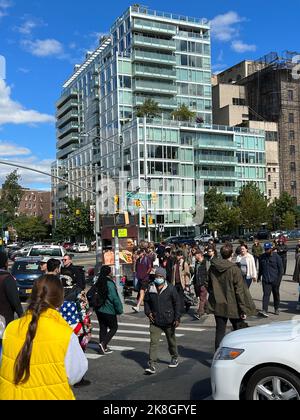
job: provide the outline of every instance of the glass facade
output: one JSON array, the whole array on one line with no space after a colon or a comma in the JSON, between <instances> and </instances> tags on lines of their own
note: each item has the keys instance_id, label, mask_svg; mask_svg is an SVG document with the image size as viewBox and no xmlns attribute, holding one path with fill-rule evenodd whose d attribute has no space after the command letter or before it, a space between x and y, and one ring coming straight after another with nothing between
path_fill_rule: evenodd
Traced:
<instances>
[{"instance_id":1,"label":"glass facade","mask_svg":"<svg viewBox=\"0 0 300 420\"><path fill-rule=\"evenodd\" d=\"M192 214L195 207L195 180L203 180L205 191L214 185L224 192L229 202L245 182L255 181L265 193L265 157L264 132L251 132L245 129L236 130L232 128L212 126L211 52L210 27L206 20L153 11L145 7L134 5L115 21L108 36L102 39L98 48L88 55L85 64L76 67L74 75L65 83L61 98L57 103L57 161L54 166L56 171L61 167L72 182L77 181L80 187L90 185L93 189L101 171L114 178L119 175L122 161L129 180L134 180L141 192L157 192L157 203L147 203L147 212L165 215L166 225L169 229L178 228L177 233L192 224ZM191 123L180 123L173 121L172 113L183 104L187 105L201 124ZM151 119L137 118L137 109L148 99L153 99L158 105L159 115ZM92 198L86 193L80 193L80 188L69 187L63 191L71 197L79 194L84 201ZM129 210L134 211L132 203L128 203Z\"/></svg>"}]
</instances>

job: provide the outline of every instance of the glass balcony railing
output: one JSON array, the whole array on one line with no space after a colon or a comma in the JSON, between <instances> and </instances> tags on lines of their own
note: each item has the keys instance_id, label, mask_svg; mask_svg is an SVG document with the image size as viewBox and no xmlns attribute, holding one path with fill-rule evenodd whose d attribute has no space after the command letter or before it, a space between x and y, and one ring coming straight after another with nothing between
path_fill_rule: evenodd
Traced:
<instances>
[{"instance_id":1,"label":"glass balcony railing","mask_svg":"<svg viewBox=\"0 0 300 420\"><path fill-rule=\"evenodd\" d=\"M142 61L155 62L163 64L172 65L176 66L176 56L174 55L163 54L151 52L135 50L133 54L133 61Z\"/></svg>"},{"instance_id":2,"label":"glass balcony railing","mask_svg":"<svg viewBox=\"0 0 300 420\"><path fill-rule=\"evenodd\" d=\"M216 187L218 191L219 192L221 192L227 194L238 195L239 193L239 189L235 187L228 187L218 186ZM210 189L215 187L216 186L205 186L204 189L205 192L208 192Z\"/></svg>"},{"instance_id":3,"label":"glass balcony railing","mask_svg":"<svg viewBox=\"0 0 300 420\"><path fill-rule=\"evenodd\" d=\"M134 67L133 72L134 76L145 76L162 78L167 79L171 79L175 80L177 79L177 75L176 70L169 69L157 67L146 66L138 64L137 63Z\"/></svg>"},{"instance_id":4,"label":"glass balcony railing","mask_svg":"<svg viewBox=\"0 0 300 420\"><path fill-rule=\"evenodd\" d=\"M201 39L206 41L210 40L210 36L209 32L199 33L193 32L179 31L178 34L178 36L188 38L194 38Z\"/></svg>"},{"instance_id":5,"label":"glass balcony railing","mask_svg":"<svg viewBox=\"0 0 300 420\"><path fill-rule=\"evenodd\" d=\"M66 136L62 139L57 141L57 148L60 149L61 149L73 143L78 143L79 139L79 135L75 133L70 133L70 134Z\"/></svg>"},{"instance_id":6,"label":"glass balcony railing","mask_svg":"<svg viewBox=\"0 0 300 420\"><path fill-rule=\"evenodd\" d=\"M69 121L72 120L78 120L78 114L77 110L72 110L66 114L61 118L59 118L56 124L56 127L59 128L60 128Z\"/></svg>"},{"instance_id":7,"label":"glass balcony railing","mask_svg":"<svg viewBox=\"0 0 300 420\"><path fill-rule=\"evenodd\" d=\"M148 9L148 7L137 5L132 5L131 8L132 13L136 13L148 16L159 17L167 19L175 20L177 21L190 23L203 25L204 26L208 26L209 24L208 20L204 18L198 18L181 15L154 10Z\"/></svg>"},{"instance_id":8,"label":"glass balcony railing","mask_svg":"<svg viewBox=\"0 0 300 420\"><path fill-rule=\"evenodd\" d=\"M134 100L135 106L143 105L144 103L147 99L151 99L158 103L158 106L161 108L169 108L176 109L177 107L177 103L176 99L170 98L172 99L163 98L165 97L155 96L150 96L136 95Z\"/></svg>"},{"instance_id":9,"label":"glass balcony railing","mask_svg":"<svg viewBox=\"0 0 300 420\"><path fill-rule=\"evenodd\" d=\"M151 82L140 80L136 80L133 86L133 90L136 91L142 91L151 92L155 91L158 92L162 92L172 94L177 94L177 87L175 84L171 84L159 82Z\"/></svg>"},{"instance_id":10,"label":"glass balcony railing","mask_svg":"<svg viewBox=\"0 0 300 420\"><path fill-rule=\"evenodd\" d=\"M72 97L67 103L57 110L56 115L57 119L58 118L62 115L69 110L73 108L76 109L78 108L78 104Z\"/></svg>"},{"instance_id":11,"label":"glass balcony railing","mask_svg":"<svg viewBox=\"0 0 300 420\"><path fill-rule=\"evenodd\" d=\"M152 32L164 33L172 35L176 35L176 26L174 25L167 24L149 20L141 19L139 19L135 18L133 24L133 29L137 29L144 30Z\"/></svg>"},{"instance_id":12,"label":"glass balcony railing","mask_svg":"<svg viewBox=\"0 0 300 420\"><path fill-rule=\"evenodd\" d=\"M197 154L196 157L196 163L205 161L206 162L210 162L213 164L220 164L218 163L227 164L238 163L237 157L231 156L210 155Z\"/></svg>"},{"instance_id":13,"label":"glass balcony railing","mask_svg":"<svg viewBox=\"0 0 300 420\"><path fill-rule=\"evenodd\" d=\"M72 144L62 150L58 151L57 154L57 158L58 160L66 158L67 156L78 149L79 145L76 145Z\"/></svg>"},{"instance_id":14,"label":"glass balcony railing","mask_svg":"<svg viewBox=\"0 0 300 420\"><path fill-rule=\"evenodd\" d=\"M75 131L79 129L79 125L78 122L72 122L68 124L61 129L57 130L57 134L59 138L60 138L64 136L70 131Z\"/></svg>"},{"instance_id":15,"label":"glass balcony railing","mask_svg":"<svg viewBox=\"0 0 300 420\"><path fill-rule=\"evenodd\" d=\"M220 178L223 179L228 178L230 179L237 178L237 174L233 171L211 171L199 170L197 171L199 179L216 179Z\"/></svg>"},{"instance_id":16,"label":"glass balcony railing","mask_svg":"<svg viewBox=\"0 0 300 420\"><path fill-rule=\"evenodd\" d=\"M135 35L133 38L133 45L138 46L147 46L159 49L176 50L175 40L171 40L159 39L158 38L143 36Z\"/></svg>"},{"instance_id":17,"label":"glass balcony railing","mask_svg":"<svg viewBox=\"0 0 300 420\"><path fill-rule=\"evenodd\" d=\"M57 108L59 108L63 105L68 101L71 99L77 98L78 92L76 90L72 89L70 91L62 95L61 97L56 103Z\"/></svg>"}]
</instances>

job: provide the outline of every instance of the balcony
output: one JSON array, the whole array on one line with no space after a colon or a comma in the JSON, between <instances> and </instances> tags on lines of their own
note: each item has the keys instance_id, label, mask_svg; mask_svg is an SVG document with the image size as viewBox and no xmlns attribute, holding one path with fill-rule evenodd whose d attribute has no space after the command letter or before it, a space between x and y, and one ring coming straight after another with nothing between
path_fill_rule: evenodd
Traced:
<instances>
[{"instance_id":1,"label":"balcony","mask_svg":"<svg viewBox=\"0 0 300 420\"><path fill-rule=\"evenodd\" d=\"M139 106L144 104L144 103L147 99L151 99L158 103L159 108L168 109L176 109L177 107L177 103L176 99L171 98L169 99L163 97L157 96L150 96L136 95L134 100L135 106Z\"/></svg>"},{"instance_id":2,"label":"balcony","mask_svg":"<svg viewBox=\"0 0 300 420\"><path fill-rule=\"evenodd\" d=\"M203 143L199 143L199 141L195 147L198 149L213 149L220 150L218 149L236 150L236 146L234 142L228 141L221 141L218 140L214 141L203 141Z\"/></svg>"},{"instance_id":3,"label":"balcony","mask_svg":"<svg viewBox=\"0 0 300 420\"><path fill-rule=\"evenodd\" d=\"M238 195L239 193L239 189L233 186L232 187L218 186L205 186L204 188L205 192L207 192L212 188L217 188L218 192L225 193L223 194L230 195Z\"/></svg>"},{"instance_id":4,"label":"balcony","mask_svg":"<svg viewBox=\"0 0 300 420\"><path fill-rule=\"evenodd\" d=\"M57 130L57 134L58 138L62 138L63 137L67 134L72 131L77 131L78 133L79 126L78 122L72 122L66 125L61 129Z\"/></svg>"},{"instance_id":5,"label":"balcony","mask_svg":"<svg viewBox=\"0 0 300 420\"><path fill-rule=\"evenodd\" d=\"M174 40L170 40L162 39L151 37L135 35L133 38L133 45L139 47L148 47L156 49L167 50L171 50L176 51L176 47L175 42Z\"/></svg>"},{"instance_id":6,"label":"balcony","mask_svg":"<svg viewBox=\"0 0 300 420\"><path fill-rule=\"evenodd\" d=\"M148 62L152 63L156 63L175 66L176 64L176 56L174 55L163 54L152 52L143 51L135 50L133 54L133 62L136 61Z\"/></svg>"},{"instance_id":7,"label":"balcony","mask_svg":"<svg viewBox=\"0 0 300 420\"><path fill-rule=\"evenodd\" d=\"M72 144L62 150L58 151L57 154L57 160L64 159L70 154L78 149L79 146L77 145Z\"/></svg>"},{"instance_id":8,"label":"balcony","mask_svg":"<svg viewBox=\"0 0 300 420\"><path fill-rule=\"evenodd\" d=\"M158 33L162 33L174 36L175 34L176 36L176 26L174 25L167 24L158 22L150 21L142 19L137 19L136 17L133 22L133 29L136 29L142 31Z\"/></svg>"},{"instance_id":9,"label":"balcony","mask_svg":"<svg viewBox=\"0 0 300 420\"><path fill-rule=\"evenodd\" d=\"M71 99L77 98L78 96L78 92L76 90L72 89L70 91L63 95L61 97L56 103L56 107L59 109L67 102Z\"/></svg>"},{"instance_id":10,"label":"balcony","mask_svg":"<svg viewBox=\"0 0 300 420\"><path fill-rule=\"evenodd\" d=\"M224 179L229 179L229 180L237 178L237 174L233 171L211 171L199 170L195 172L197 173L197 174L200 179Z\"/></svg>"},{"instance_id":11,"label":"balcony","mask_svg":"<svg viewBox=\"0 0 300 420\"><path fill-rule=\"evenodd\" d=\"M176 70L169 69L163 68L146 66L138 64L135 64L133 70L133 74L134 76L138 76L154 78L165 79L176 80L177 78Z\"/></svg>"},{"instance_id":12,"label":"balcony","mask_svg":"<svg viewBox=\"0 0 300 420\"><path fill-rule=\"evenodd\" d=\"M208 162L212 164L218 164L222 163L224 165L228 164L232 165L233 164L238 163L237 158L238 157L231 156L227 156L202 154L197 154L196 157L196 163L203 162Z\"/></svg>"},{"instance_id":13,"label":"balcony","mask_svg":"<svg viewBox=\"0 0 300 420\"><path fill-rule=\"evenodd\" d=\"M56 115L57 118L60 118L62 116L71 109L74 108L74 110L77 110L78 108L78 102L74 101L74 99L70 99L67 103L57 110Z\"/></svg>"},{"instance_id":14,"label":"balcony","mask_svg":"<svg viewBox=\"0 0 300 420\"><path fill-rule=\"evenodd\" d=\"M78 133L70 133L62 139L57 141L57 148L60 149L61 149L71 144L78 143L79 139L79 137Z\"/></svg>"},{"instance_id":15,"label":"balcony","mask_svg":"<svg viewBox=\"0 0 300 420\"><path fill-rule=\"evenodd\" d=\"M56 127L59 128L63 127L66 123L72 120L78 121L78 114L77 110L72 110L66 114L61 118L59 118L56 124Z\"/></svg>"},{"instance_id":16,"label":"balcony","mask_svg":"<svg viewBox=\"0 0 300 420\"><path fill-rule=\"evenodd\" d=\"M161 93L159 92L164 93L172 95L176 95L177 93L177 87L175 84L159 82L153 82L141 80L136 80L133 86L133 90L136 91L152 92Z\"/></svg>"}]
</instances>

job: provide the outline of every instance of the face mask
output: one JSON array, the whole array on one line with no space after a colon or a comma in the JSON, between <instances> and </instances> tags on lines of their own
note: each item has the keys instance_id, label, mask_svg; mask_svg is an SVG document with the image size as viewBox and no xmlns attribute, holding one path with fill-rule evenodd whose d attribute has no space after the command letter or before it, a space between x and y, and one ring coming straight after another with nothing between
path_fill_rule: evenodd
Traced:
<instances>
[{"instance_id":1,"label":"face mask","mask_svg":"<svg viewBox=\"0 0 300 420\"><path fill-rule=\"evenodd\" d=\"M156 278L154 281L157 286L160 286L164 284L165 283L165 279L161 278Z\"/></svg>"}]
</instances>

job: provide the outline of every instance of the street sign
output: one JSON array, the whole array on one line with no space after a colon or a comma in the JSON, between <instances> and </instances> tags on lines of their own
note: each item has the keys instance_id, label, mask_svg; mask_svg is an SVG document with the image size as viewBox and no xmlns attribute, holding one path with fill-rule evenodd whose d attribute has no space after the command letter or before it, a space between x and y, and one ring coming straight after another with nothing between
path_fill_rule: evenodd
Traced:
<instances>
[{"instance_id":1,"label":"street sign","mask_svg":"<svg viewBox=\"0 0 300 420\"><path fill-rule=\"evenodd\" d=\"M165 226L161 224L158 225L159 231L160 233L164 233L165 231Z\"/></svg>"},{"instance_id":2,"label":"street sign","mask_svg":"<svg viewBox=\"0 0 300 420\"><path fill-rule=\"evenodd\" d=\"M118 229L118 238L127 238L128 236L128 229ZM115 233L116 233L114 229L112 232L112 237L115 238Z\"/></svg>"},{"instance_id":3,"label":"street sign","mask_svg":"<svg viewBox=\"0 0 300 420\"><path fill-rule=\"evenodd\" d=\"M130 199L145 201L151 201L152 199L152 194L135 193L127 192L127 198Z\"/></svg>"}]
</instances>

